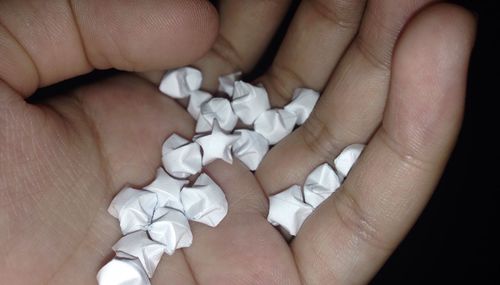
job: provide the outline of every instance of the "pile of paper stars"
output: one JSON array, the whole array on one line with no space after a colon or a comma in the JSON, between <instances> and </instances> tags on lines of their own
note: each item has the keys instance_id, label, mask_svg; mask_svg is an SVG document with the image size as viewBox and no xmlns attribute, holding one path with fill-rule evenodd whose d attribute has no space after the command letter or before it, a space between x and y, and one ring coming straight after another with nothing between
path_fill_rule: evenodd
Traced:
<instances>
[{"instance_id":1,"label":"pile of paper stars","mask_svg":"<svg viewBox=\"0 0 500 285\"><path fill-rule=\"evenodd\" d=\"M175 99L190 99L186 110L197 120L195 136L189 140L173 133L165 142L162 149L162 168L158 169L156 179L150 184L139 189L126 187L111 202L108 212L119 220L123 237L113 246L116 256L99 271L97 278L100 285L121 284L148 284L163 254L172 255L176 249L188 247L194 242L188 221L198 222L215 228L227 214L228 204L223 191L208 175L202 172L203 167L218 159L232 163L233 155L245 164L251 171L255 171L271 146L277 143L306 121L319 98L319 94L314 90L302 88L295 90L292 101L283 108L271 108L267 92L263 86L255 86L239 80L241 73L235 73L219 78L219 97L200 90L203 77L199 70L189 67L184 67L166 73L159 86L161 92ZM275 226L280 226L291 235L296 235L305 220L315 208L336 191L363 150L364 145L356 144L347 147L334 161L333 167L326 163L319 166L309 174L303 186L294 185L282 192L270 197L268 221ZM187 179L199 175L191 185ZM235 129L237 125L243 127Z\"/></svg>"}]
</instances>

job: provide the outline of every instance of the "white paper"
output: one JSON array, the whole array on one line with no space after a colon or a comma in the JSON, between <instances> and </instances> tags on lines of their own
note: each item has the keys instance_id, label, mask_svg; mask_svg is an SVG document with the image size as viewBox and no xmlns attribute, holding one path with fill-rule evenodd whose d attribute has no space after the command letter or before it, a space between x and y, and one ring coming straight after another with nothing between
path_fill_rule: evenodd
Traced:
<instances>
[{"instance_id":1,"label":"white paper","mask_svg":"<svg viewBox=\"0 0 500 285\"><path fill-rule=\"evenodd\" d=\"M201 87L202 79L202 75L200 71L194 68L190 67L181 68L169 71L164 75L161 81L159 86L159 90L163 93L173 98L185 98L189 96L191 91L197 90Z\"/></svg>"},{"instance_id":2,"label":"white paper","mask_svg":"<svg viewBox=\"0 0 500 285\"><path fill-rule=\"evenodd\" d=\"M240 79L242 73L243 72L240 71L226 75L222 76L220 76L218 80L219 84L218 91L227 95L231 97L233 93L235 81Z\"/></svg>"},{"instance_id":3,"label":"white paper","mask_svg":"<svg viewBox=\"0 0 500 285\"><path fill-rule=\"evenodd\" d=\"M138 231L129 234L123 237L113 246L113 249L119 257L119 253L124 253L127 255L132 256L138 259L149 277L151 279L158 264L165 250L165 246L157 242L153 241L149 239L147 233L143 231Z\"/></svg>"},{"instance_id":4,"label":"white paper","mask_svg":"<svg viewBox=\"0 0 500 285\"><path fill-rule=\"evenodd\" d=\"M238 140L239 136L240 135L228 134L223 131L219 125L217 120L214 121L212 133L196 138L195 142L199 144L203 150L203 160L202 158L203 165L207 165L216 160L217 159L221 159L231 164L233 160L231 152L232 145Z\"/></svg>"},{"instance_id":5,"label":"white paper","mask_svg":"<svg viewBox=\"0 0 500 285\"><path fill-rule=\"evenodd\" d=\"M188 220L183 213L177 210L169 208L158 208L154 215L155 219L151 225L147 229L149 235L151 239L164 245L165 245L165 253L172 255L176 249L188 247L192 244L193 237Z\"/></svg>"},{"instance_id":6,"label":"white paper","mask_svg":"<svg viewBox=\"0 0 500 285\"><path fill-rule=\"evenodd\" d=\"M283 108L286 110L295 113L297 116L297 125L301 125L307 120L315 106L320 96L319 93L311 89L303 88L297 88L294 92L292 101Z\"/></svg>"},{"instance_id":7,"label":"white paper","mask_svg":"<svg viewBox=\"0 0 500 285\"><path fill-rule=\"evenodd\" d=\"M255 171L264 157L267 153L269 149L268 140L258 133L251 130L242 129L234 131L234 133L239 135L239 137L232 147L234 155L247 166L250 170Z\"/></svg>"},{"instance_id":8,"label":"white paper","mask_svg":"<svg viewBox=\"0 0 500 285\"><path fill-rule=\"evenodd\" d=\"M269 197L269 213L267 218L269 222L275 226L281 225L290 235L295 236L306 219L313 211L313 207L303 202L301 187L297 185L294 185L286 190L275 195Z\"/></svg>"},{"instance_id":9,"label":"white paper","mask_svg":"<svg viewBox=\"0 0 500 285\"><path fill-rule=\"evenodd\" d=\"M340 179L330 165L326 163L324 163L313 170L308 176L303 187L304 194L304 198L305 202L315 208L321 204L325 200L330 196L337 190L341 183Z\"/></svg>"},{"instance_id":10,"label":"white paper","mask_svg":"<svg viewBox=\"0 0 500 285\"><path fill-rule=\"evenodd\" d=\"M186 178L201 171L202 165L202 159L200 146L196 143L190 142L183 138L175 134L174 134L168 138L163 145L162 154L163 154L162 159L163 165L166 171L171 175L177 178Z\"/></svg>"},{"instance_id":11,"label":"white paper","mask_svg":"<svg viewBox=\"0 0 500 285\"><path fill-rule=\"evenodd\" d=\"M198 119L200 114L202 104L208 101L212 98L211 94L207 92L199 90L195 90L190 93L190 97L189 102L187 109L187 110L191 115L194 119Z\"/></svg>"},{"instance_id":12,"label":"white paper","mask_svg":"<svg viewBox=\"0 0 500 285\"><path fill-rule=\"evenodd\" d=\"M226 131L232 132L238 121L238 118L234 112L229 101L224 98L216 97L202 104L200 114L196 126L196 133L207 132L212 129L214 120L217 120L221 128Z\"/></svg>"},{"instance_id":13,"label":"white paper","mask_svg":"<svg viewBox=\"0 0 500 285\"><path fill-rule=\"evenodd\" d=\"M215 227L223 220L227 213L228 209L228 204L223 191L209 176L204 173L202 173L198 178L192 187L185 187L181 192L181 199L184 206L185 214L190 220L205 224L211 227Z\"/></svg>"},{"instance_id":14,"label":"white paper","mask_svg":"<svg viewBox=\"0 0 500 285\"><path fill-rule=\"evenodd\" d=\"M264 112L258 117L254 123L254 130L258 133L265 137L268 141L270 145L276 144L293 131L293 129L297 120L297 116L295 113L281 109L273 109Z\"/></svg>"},{"instance_id":15,"label":"white paper","mask_svg":"<svg viewBox=\"0 0 500 285\"><path fill-rule=\"evenodd\" d=\"M119 220L121 230L124 235L138 230L142 230L149 225L158 202L158 198L157 194L151 192L139 190L131 188L124 188L112 201L108 209L109 213Z\"/></svg>"},{"instance_id":16,"label":"white paper","mask_svg":"<svg viewBox=\"0 0 500 285\"><path fill-rule=\"evenodd\" d=\"M334 163L335 168L338 175L342 182L348 174L350 170L357 160L366 145L360 144L353 144L348 146L335 158Z\"/></svg>"},{"instance_id":17,"label":"white paper","mask_svg":"<svg viewBox=\"0 0 500 285\"><path fill-rule=\"evenodd\" d=\"M180 190L190 181L176 179L172 177L168 174L160 167L157 171L156 177L154 181L142 189L150 191L158 195L158 207L167 207L183 211L183 207L180 198Z\"/></svg>"},{"instance_id":18,"label":"white paper","mask_svg":"<svg viewBox=\"0 0 500 285\"><path fill-rule=\"evenodd\" d=\"M232 105L234 112L244 124L249 125L253 124L256 119L264 112L270 109L270 105L267 92L263 87L254 86L248 83L241 81L237 81L234 85L234 90L232 98Z\"/></svg>"},{"instance_id":19,"label":"white paper","mask_svg":"<svg viewBox=\"0 0 500 285\"><path fill-rule=\"evenodd\" d=\"M97 275L97 280L99 285L151 285L150 281L140 262L136 259L114 258L103 267L99 271Z\"/></svg>"}]
</instances>

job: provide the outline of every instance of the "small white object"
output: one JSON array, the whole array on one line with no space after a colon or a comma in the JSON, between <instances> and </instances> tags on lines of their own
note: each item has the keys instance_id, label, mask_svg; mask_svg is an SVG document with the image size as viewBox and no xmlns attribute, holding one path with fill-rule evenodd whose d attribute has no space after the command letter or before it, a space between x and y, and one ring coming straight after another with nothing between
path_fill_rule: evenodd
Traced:
<instances>
[{"instance_id":1,"label":"small white object","mask_svg":"<svg viewBox=\"0 0 500 285\"><path fill-rule=\"evenodd\" d=\"M114 258L100 269L97 275L97 280L99 285L151 285L150 281L139 260L137 259L118 258Z\"/></svg>"},{"instance_id":2,"label":"small white object","mask_svg":"<svg viewBox=\"0 0 500 285\"><path fill-rule=\"evenodd\" d=\"M213 126L213 122L217 120L223 130L230 132L234 129L238 121L238 118L232 109L231 104L228 99L217 97L211 99L203 104L202 104L199 117L196 126L196 133L207 132L211 130Z\"/></svg>"},{"instance_id":3,"label":"small white object","mask_svg":"<svg viewBox=\"0 0 500 285\"><path fill-rule=\"evenodd\" d=\"M194 68L190 67L181 68L169 71L164 75L161 81L159 86L159 90L163 93L173 98L179 99L180 98L185 98L189 96L191 91L197 90L201 87L202 79L202 75L200 71Z\"/></svg>"},{"instance_id":4,"label":"small white object","mask_svg":"<svg viewBox=\"0 0 500 285\"><path fill-rule=\"evenodd\" d=\"M231 97L233 93L235 81L240 79L242 75L242 74L243 73L240 71L226 75L222 76L221 75L218 79L219 83L218 91L227 95Z\"/></svg>"},{"instance_id":5,"label":"small white object","mask_svg":"<svg viewBox=\"0 0 500 285\"><path fill-rule=\"evenodd\" d=\"M254 127L255 131L265 137L268 141L270 145L276 144L293 131L293 129L297 120L297 116L295 113L282 109L273 109L264 112L258 117L254 123Z\"/></svg>"},{"instance_id":6,"label":"small white object","mask_svg":"<svg viewBox=\"0 0 500 285\"><path fill-rule=\"evenodd\" d=\"M326 163L324 163L313 170L308 176L303 187L304 194L304 198L305 202L315 208L321 204L325 200L330 196L337 190L341 183L340 179L330 165Z\"/></svg>"},{"instance_id":7,"label":"small white object","mask_svg":"<svg viewBox=\"0 0 500 285\"><path fill-rule=\"evenodd\" d=\"M145 229L151 221L154 212L158 203L158 198L157 194L146 191L139 190L131 188L125 188L114 198L108 210L113 216L119 219L121 231L125 235L132 232Z\"/></svg>"},{"instance_id":8,"label":"small white object","mask_svg":"<svg viewBox=\"0 0 500 285\"><path fill-rule=\"evenodd\" d=\"M234 143L232 148L235 156L247 166L250 170L255 171L258 167L260 163L269 150L268 140L258 133L251 130L241 129L234 131L234 134L238 134L239 136L238 140Z\"/></svg>"},{"instance_id":9,"label":"small white object","mask_svg":"<svg viewBox=\"0 0 500 285\"><path fill-rule=\"evenodd\" d=\"M206 135L198 137L195 141L200 145L203 150L203 165L207 165L217 159L221 159L231 164L233 160L231 152L232 145L238 140L239 136L240 135L228 134L223 131L219 125L217 120L215 120L211 134Z\"/></svg>"},{"instance_id":10,"label":"small white object","mask_svg":"<svg viewBox=\"0 0 500 285\"><path fill-rule=\"evenodd\" d=\"M348 174L350 170L355 163L359 157L365 146L364 144L353 144L348 146L335 158L334 163L335 168L338 175L342 182Z\"/></svg>"},{"instance_id":11,"label":"small white object","mask_svg":"<svg viewBox=\"0 0 500 285\"><path fill-rule=\"evenodd\" d=\"M187 110L191 115L194 119L198 119L200 114L202 104L208 101L212 98L211 94L207 92L199 90L195 90L190 93L190 97L189 102L187 109Z\"/></svg>"},{"instance_id":12,"label":"small white object","mask_svg":"<svg viewBox=\"0 0 500 285\"><path fill-rule=\"evenodd\" d=\"M197 144L189 141L173 133L165 142L162 149L162 160L165 170L171 175L178 178L186 178L201 171L202 165L202 159L200 146Z\"/></svg>"},{"instance_id":13,"label":"small white object","mask_svg":"<svg viewBox=\"0 0 500 285\"><path fill-rule=\"evenodd\" d=\"M269 222L275 226L281 225L290 235L295 236L306 219L313 211L313 207L303 202L303 198L301 189L299 185L294 185L286 190L275 195L269 197L269 213L267 218Z\"/></svg>"},{"instance_id":14,"label":"small white object","mask_svg":"<svg viewBox=\"0 0 500 285\"><path fill-rule=\"evenodd\" d=\"M158 208L155 213L155 219L151 225L147 229L149 235L151 239L164 245L165 245L165 253L172 255L176 249L188 247L192 244L193 237L188 220L183 213L177 210L169 208Z\"/></svg>"},{"instance_id":15,"label":"small white object","mask_svg":"<svg viewBox=\"0 0 500 285\"><path fill-rule=\"evenodd\" d=\"M211 227L215 227L223 220L227 213L228 209L228 204L223 191L209 176L204 173L202 173L198 178L192 187L186 187L182 190L181 195L182 202L184 206L186 216L191 220L205 224Z\"/></svg>"},{"instance_id":16,"label":"small white object","mask_svg":"<svg viewBox=\"0 0 500 285\"><path fill-rule=\"evenodd\" d=\"M307 120L315 106L320 96L319 93L311 89L303 88L297 88L294 92L292 101L283 108L286 110L295 113L297 116L297 125L301 125Z\"/></svg>"},{"instance_id":17,"label":"small white object","mask_svg":"<svg viewBox=\"0 0 500 285\"><path fill-rule=\"evenodd\" d=\"M254 86L248 83L242 81L238 81L234 83L234 90L232 98L232 106L235 113L240 119L243 123L247 125L251 125L263 112L270 109L270 103L268 97L267 91L262 87Z\"/></svg>"},{"instance_id":18,"label":"small white object","mask_svg":"<svg viewBox=\"0 0 500 285\"><path fill-rule=\"evenodd\" d=\"M124 256L119 254L122 253L126 254L125 256L129 256L137 258L141 263L149 278L153 276L157 266L165 250L165 246L149 239L147 233L143 231L138 231L129 234L123 237L113 246L113 250L117 253L117 256Z\"/></svg>"},{"instance_id":19,"label":"small white object","mask_svg":"<svg viewBox=\"0 0 500 285\"><path fill-rule=\"evenodd\" d=\"M157 207L167 207L183 211L183 207L180 198L180 190L190 181L176 179L172 177L168 174L160 167L157 171L156 177L154 181L150 184L144 187L144 190L147 190L157 194L158 199L158 203Z\"/></svg>"}]
</instances>

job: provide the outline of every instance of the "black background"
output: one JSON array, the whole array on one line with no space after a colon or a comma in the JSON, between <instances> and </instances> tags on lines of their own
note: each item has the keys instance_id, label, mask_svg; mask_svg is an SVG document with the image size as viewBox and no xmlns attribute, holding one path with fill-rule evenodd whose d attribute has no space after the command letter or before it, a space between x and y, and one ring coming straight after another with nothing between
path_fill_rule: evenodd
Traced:
<instances>
[{"instance_id":1,"label":"black background","mask_svg":"<svg viewBox=\"0 0 500 285\"><path fill-rule=\"evenodd\" d=\"M463 0L454 2L470 9L478 16L478 37L471 61L468 82L468 93L463 127L458 142L439 185L430 202L414 227L382 269L372 281L371 285L388 284L500 284L500 269L498 245L499 235L494 233L499 225L499 201L495 196L500 190L499 146L497 137L500 133L499 105L495 104L500 93L496 84L500 84L500 44L500 13L497 7L500 0ZM40 90L30 99L35 102L49 94L59 93L67 89L97 78L113 75L115 71L99 71ZM249 77L254 77L262 73L270 63L286 30L286 26L292 17L300 1L294 1L293 6L276 37L256 69Z\"/></svg>"}]
</instances>

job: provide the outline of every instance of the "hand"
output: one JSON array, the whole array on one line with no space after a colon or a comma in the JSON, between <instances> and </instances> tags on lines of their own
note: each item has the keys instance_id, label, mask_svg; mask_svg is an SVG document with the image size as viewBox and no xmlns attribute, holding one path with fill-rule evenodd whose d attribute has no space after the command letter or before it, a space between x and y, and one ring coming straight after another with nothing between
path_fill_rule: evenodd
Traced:
<instances>
[{"instance_id":1,"label":"hand","mask_svg":"<svg viewBox=\"0 0 500 285\"><path fill-rule=\"evenodd\" d=\"M418 11L430 1L368 1L366 8L363 1L302 1L272 67L259 79L269 90L273 104L277 106L286 103L295 87L308 87L323 91L322 97L309 121L271 151L254 176L237 161L232 166L218 161L207 167L207 172L224 188L230 207L228 217L215 229L193 223L194 242L192 247L163 257L152 283L185 284L365 284L377 271L409 229L428 200L445 164L460 125L464 96L468 56L474 39L474 20L469 13L455 6L439 4ZM0 277L4 284L94 284L97 270L112 257L111 247L120 235L117 221L105 212L110 200L127 183L140 186L150 182L160 162L160 150L163 140L174 132L187 137L193 134L194 122L177 103L158 93L155 86L143 78L156 81L158 73L150 72L190 64L207 50L216 36L217 21L215 11L204 1L179 0L150 2L98 1L76 1L69 7L66 1L1 1L0 6L0 225ZM262 54L288 6L289 1L220 1L220 33L211 51L195 64L207 74L206 89L213 89L217 76L239 69L249 72ZM291 245L266 220L267 196L303 179L319 163L331 160L347 143L369 143L367 148L343 186L308 219ZM128 71L148 72L140 75L122 74L48 99L35 106L24 101L37 89L92 70L112 67Z\"/></svg>"}]
</instances>

